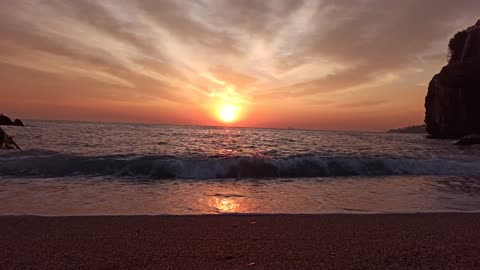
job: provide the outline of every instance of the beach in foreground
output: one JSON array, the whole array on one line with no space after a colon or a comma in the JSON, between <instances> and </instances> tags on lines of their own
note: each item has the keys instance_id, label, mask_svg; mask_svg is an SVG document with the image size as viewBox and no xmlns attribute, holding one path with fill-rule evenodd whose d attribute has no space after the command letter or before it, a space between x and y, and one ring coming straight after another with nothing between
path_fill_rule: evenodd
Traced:
<instances>
[{"instance_id":1,"label":"beach in foreground","mask_svg":"<svg viewBox=\"0 0 480 270\"><path fill-rule=\"evenodd\" d=\"M480 269L480 214L441 214L317 215L240 215L174 216L92 216L66 217L0 216L1 243L0 256L0 269L224 269L405 269Z\"/></svg>"}]
</instances>

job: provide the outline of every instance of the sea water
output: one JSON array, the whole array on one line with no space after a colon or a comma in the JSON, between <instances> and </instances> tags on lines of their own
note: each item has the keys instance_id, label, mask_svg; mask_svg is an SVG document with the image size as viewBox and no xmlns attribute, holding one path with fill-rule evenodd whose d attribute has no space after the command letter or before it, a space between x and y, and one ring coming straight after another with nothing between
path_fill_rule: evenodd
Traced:
<instances>
[{"instance_id":1,"label":"sea water","mask_svg":"<svg viewBox=\"0 0 480 270\"><path fill-rule=\"evenodd\" d=\"M0 214L73 215L209 214L222 213L363 213L480 211L480 146L456 146L449 140L431 140L420 134L397 134L331 131L158 125L46 121L27 121L27 127L4 127L24 150L0 152Z\"/></svg>"}]
</instances>

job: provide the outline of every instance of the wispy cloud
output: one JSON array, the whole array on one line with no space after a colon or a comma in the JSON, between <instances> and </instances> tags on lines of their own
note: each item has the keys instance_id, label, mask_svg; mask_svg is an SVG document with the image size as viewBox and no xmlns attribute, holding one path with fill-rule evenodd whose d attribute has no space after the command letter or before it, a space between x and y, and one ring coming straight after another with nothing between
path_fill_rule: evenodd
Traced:
<instances>
[{"instance_id":1,"label":"wispy cloud","mask_svg":"<svg viewBox=\"0 0 480 270\"><path fill-rule=\"evenodd\" d=\"M19 0L8 2L8 8L0 9L0 69L0 80L8 83L4 89L14 89L25 96L40 100L44 98L42 93L54 91L46 88L50 83L44 81L56 78L62 96L78 99L120 100L140 101L148 99L183 104L192 104L214 99L230 99L251 104L288 98L299 105L312 103L307 99L331 100L334 92L348 92L350 99L343 103L353 107L373 106L382 103L374 100L357 101L367 95L371 88L390 87L393 81L403 82L403 76L420 65L423 70L439 69L438 55L445 55L447 39L456 31L474 22L480 7L480 2L474 0L452 1L448 0L402 1L368 0L320 0L316 1L278 0L225 1L219 0L180 1L174 0L133 0L103 1L83 0L69 1L53 0L41 1ZM78 91L78 83L83 81L88 90ZM401 93L392 92L392 99L402 99ZM429 73L424 71L420 81L428 81ZM403 88L412 82L405 80ZM23 81L12 80L23 76ZM424 93L417 93L420 99Z\"/></svg>"}]
</instances>

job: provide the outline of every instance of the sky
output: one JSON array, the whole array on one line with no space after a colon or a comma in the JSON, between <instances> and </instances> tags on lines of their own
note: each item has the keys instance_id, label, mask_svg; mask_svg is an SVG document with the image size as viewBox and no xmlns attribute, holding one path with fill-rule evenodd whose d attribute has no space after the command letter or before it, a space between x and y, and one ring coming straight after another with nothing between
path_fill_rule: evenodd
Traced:
<instances>
[{"instance_id":1,"label":"sky","mask_svg":"<svg viewBox=\"0 0 480 270\"><path fill-rule=\"evenodd\" d=\"M446 64L448 40L458 31L472 25L479 19L480 1L476 0L349 0L271 0L100 0L5 0L0 15L0 111L15 118L155 123L199 125L226 125L264 127L378 131L424 122L424 101L429 81Z\"/></svg>"}]
</instances>

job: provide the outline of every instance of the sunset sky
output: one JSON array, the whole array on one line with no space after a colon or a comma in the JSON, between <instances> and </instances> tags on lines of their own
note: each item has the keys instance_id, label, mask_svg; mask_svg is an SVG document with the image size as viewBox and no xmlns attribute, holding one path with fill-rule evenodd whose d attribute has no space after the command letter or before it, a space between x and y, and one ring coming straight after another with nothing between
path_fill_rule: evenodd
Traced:
<instances>
[{"instance_id":1,"label":"sunset sky","mask_svg":"<svg viewBox=\"0 0 480 270\"><path fill-rule=\"evenodd\" d=\"M68 1L4 0L0 12L0 111L15 118L108 121L207 125L221 125L225 122L235 126L278 127L354 130L381 130L424 122L424 99L429 81L446 62L448 41L454 33L475 23L480 17L480 1L424 0L328 0L324 1L206 0L120 0L100 1L74 0Z\"/></svg>"}]
</instances>

